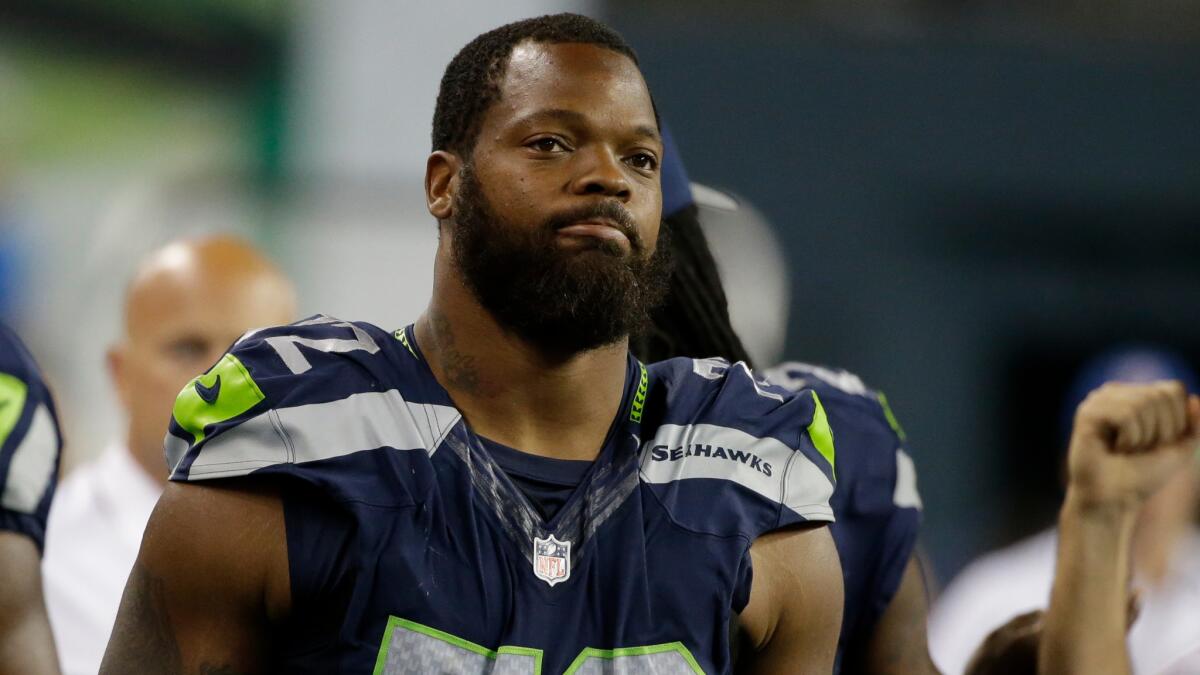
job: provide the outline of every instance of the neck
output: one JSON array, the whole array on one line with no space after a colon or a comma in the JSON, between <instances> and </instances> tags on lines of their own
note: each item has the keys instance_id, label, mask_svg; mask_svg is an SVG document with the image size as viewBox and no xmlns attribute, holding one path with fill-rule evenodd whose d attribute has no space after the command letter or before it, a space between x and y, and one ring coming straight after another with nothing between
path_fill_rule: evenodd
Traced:
<instances>
[{"instance_id":1,"label":"neck","mask_svg":"<svg viewBox=\"0 0 1200 675\"><path fill-rule=\"evenodd\" d=\"M160 486L165 486L168 474L164 461L162 449L155 446L148 448L135 447L133 440L128 440L126 444L129 452L136 464L140 466L147 476ZM133 428L129 428L126 438L133 439Z\"/></svg>"},{"instance_id":2,"label":"neck","mask_svg":"<svg viewBox=\"0 0 1200 675\"><path fill-rule=\"evenodd\" d=\"M436 379L448 392L476 434L532 454L563 459L594 459L599 451L624 394L628 340L569 355L551 355L501 327L459 280L439 273L430 307L415 323L416 338Z\"/></svg>"}]
</instances>

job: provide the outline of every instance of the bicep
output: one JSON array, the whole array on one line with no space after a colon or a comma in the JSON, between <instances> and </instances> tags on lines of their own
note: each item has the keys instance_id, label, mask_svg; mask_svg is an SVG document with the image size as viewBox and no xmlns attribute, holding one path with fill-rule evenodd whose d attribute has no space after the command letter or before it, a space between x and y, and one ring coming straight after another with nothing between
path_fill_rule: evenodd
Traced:
<instances>
[{"instance_id":1,"label":"bicep","mask_svg":"<svg viewBox=\"0 0 1200 675\"><path fill-rule=\"evenodd\" d=\"M913 554L909 559L897 590L872 632L865 657L867 672L877 675L897 674L934 675L938 672L929 655L926 631L928 608L928 597L923 573L917 556Z\"/></svg>"},{"instance_id":2,"label":"bicep","mask_svg":"<svg viewBox=\"0 0 1200 675\"><path fill-rule=\"evenodd\" d=\"M286 602L286 555L282 511L278 497L271 492L210 486L168 484L147 526L139 554L126 586L102 667L101 673L250 673L266 671L265 653L272 619Z\"/></svg>"},{"instance_id":3,"label":"bicep","mask_svg":"<svg viewBox=\"0 0 1200 675\"><path fill-rule=\"evenodd\" d=\"M803 529L792 528L760 537L750 549L754 570L750 601L741 619L755 648L745 661L743 671L762 674L783 673L827 673L832 672L841 625L843 598L842 574L836 548L827 527L814 527Z\"/></svg>"},{"instance_id":4,"label":"bicep","mask_svg":"<svg viewBox=\"0 0 1200 675\"><path fill-rule=\"evenodd\" d=\"M25 535L0 530L0 579L4 580L0 585L0 673L57 673L58 669L53 640L41 592L40 558L34 541Z\"/></svg>"}]
</instances>

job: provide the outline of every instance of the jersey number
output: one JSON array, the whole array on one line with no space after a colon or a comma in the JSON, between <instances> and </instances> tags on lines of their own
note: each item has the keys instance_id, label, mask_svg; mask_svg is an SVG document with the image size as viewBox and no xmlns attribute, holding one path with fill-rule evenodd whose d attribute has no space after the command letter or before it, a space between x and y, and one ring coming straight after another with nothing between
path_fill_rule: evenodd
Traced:
<instances>
[{"instance_id":1,"label":"jersey number","mask_svg":"<svg viewBox=\"0 0 1200 675\"><path fill-rule=\"evenodd\" d=\"M503 647L493 650L421 624L390 616L374 671L374 675L421 675L435 672L441 675L541 675L543 650L520 647ZM585 648L566 669L565 675L608 675L612 674L683 675L704 674L687 648L679 642L649 646L609 650Z\"/></svg>"},{"instance_id":2,"label":"jersey number","mask_svg":"<svg viewBox=\"0 0 1200 675\"><path fill-rule=\"evenodd\" d=\"M379 346L368 333L354 324L323 316L317 317L294 324L299 326L327 324L351 329L355 339L328 338L324 339L316 339L287 335L270 337L265 340L277 353L293 374L301 374L311 369L311 365L297 346L301 345L321 351L333 353L343 353L360 350L373 354L379 351Z\"/></svg>"}]
</instances>

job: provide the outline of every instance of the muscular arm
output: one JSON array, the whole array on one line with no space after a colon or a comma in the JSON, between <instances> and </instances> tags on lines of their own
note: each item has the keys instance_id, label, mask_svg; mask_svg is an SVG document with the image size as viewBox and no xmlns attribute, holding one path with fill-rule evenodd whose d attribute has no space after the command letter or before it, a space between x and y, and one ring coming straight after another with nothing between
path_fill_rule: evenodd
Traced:
<instances>
[{"instance_id":1,"label":"muscular arm","mask_svg":"<svg viewBox=\"0 0 1200 675\"><path fill-rule=\"evenodd\" d=\"M100 671L102 675L137 673L170 675L256 673L269 671L268 646L271 623L285 616L291 604L282 509L278 496L266 488L238 488L170 483L167 487L148 523L140 551L125 590L112 635Z\"/></svg>"},{"instance_id":2,"label":"muscular arm","mask_svg":"<svg viewBox=\"0 0 1200 675\"><path fill-rule=\"evenodd\" d=\"M876 626L869 642L865 662L865 672L875 675L939 675L929 655L926 628L928 610L927 593L923 574L915 553L908 561L899 588Z\"/></svg>"},{"instance_id":3,"label":"muscular arm","mask_svg":"<svg viewBox=\"0 0 1200 675\"><path fill-rule=\"evenodd\" d=\"M753 574L750 600L739 620L753 649L743 659L738 670L759 675L787 674L791 675L826 674L832 672L841 623L843 596L841 568L834 544L827 527L778 531L761 537L751 547Z\"/></svg>"},{"instance_id":4,"label":"muscular arm","mask_svg":"<svg viewBox=\"0 0 1200 675\"><path fill-rule=\"evenodd\" d=\"M39 554L34 542L26 535L0 530L0 624L0 673L39 675L57 674L59 670L50 627L43 601Z\"/></svg>"}]
</instances>

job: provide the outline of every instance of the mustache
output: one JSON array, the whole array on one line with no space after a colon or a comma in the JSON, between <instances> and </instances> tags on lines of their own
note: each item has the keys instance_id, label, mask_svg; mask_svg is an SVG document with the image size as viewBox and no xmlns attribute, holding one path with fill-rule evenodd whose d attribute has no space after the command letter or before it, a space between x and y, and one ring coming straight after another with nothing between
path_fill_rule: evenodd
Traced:
<instances>
[{"instance_id":1,"label":"mustache","mask_svg":"<svg viewBox=\"0 0 1200 675\"><path fill-rule=\"evenodd\" d=\"M604 201L586 205L556 214L547 219L545 225L550 232L584 221L595 220L606 220L615 223L630 242L632 249L641 251L644 247L638 228L632 216L622 205L614 201Z\"/></svg>"}]
</instances>

